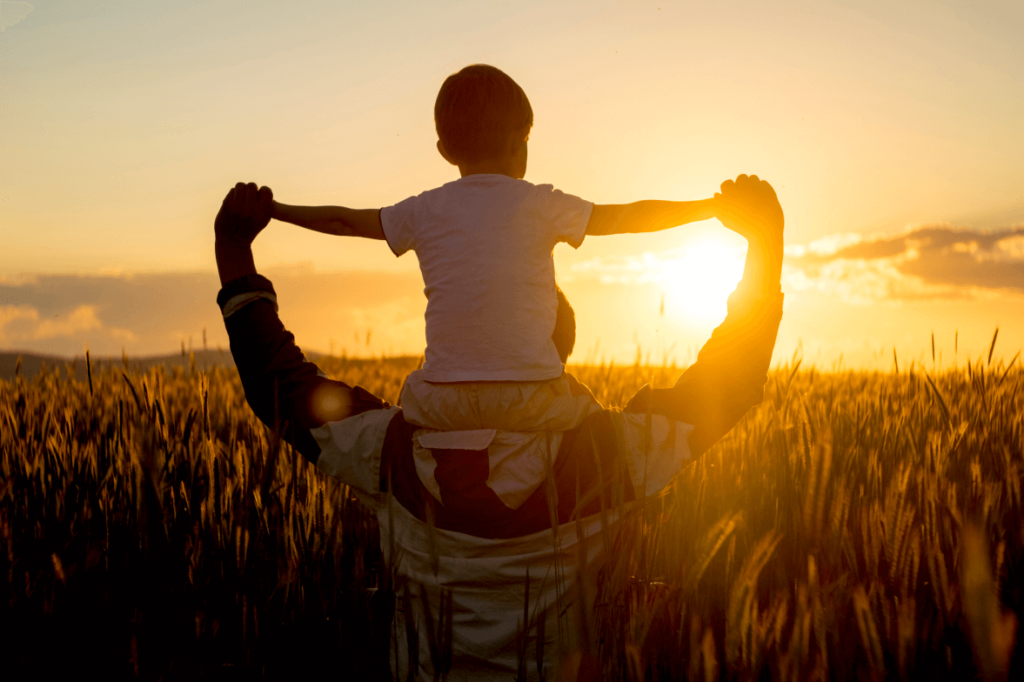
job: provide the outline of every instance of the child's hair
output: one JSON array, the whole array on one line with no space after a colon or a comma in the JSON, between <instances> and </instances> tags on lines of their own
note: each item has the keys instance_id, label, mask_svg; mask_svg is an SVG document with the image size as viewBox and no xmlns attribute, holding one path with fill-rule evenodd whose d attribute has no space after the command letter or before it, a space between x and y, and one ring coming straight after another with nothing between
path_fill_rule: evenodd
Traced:
<instances>
[{"instance_id":1,"label":"child's hair","mask_svg":"<svg viewBox=\"0 0 1024 682\"><path fill-rule=\"evenodd\" d=\"M434 116L438 136L449 156L457 162L477 162L506 157L521 139L516 138L533 125L533 111L526 94L518 84L502 71L490 65L473 64L446 78L435 101Z\"/></svg>"}]
</instances>

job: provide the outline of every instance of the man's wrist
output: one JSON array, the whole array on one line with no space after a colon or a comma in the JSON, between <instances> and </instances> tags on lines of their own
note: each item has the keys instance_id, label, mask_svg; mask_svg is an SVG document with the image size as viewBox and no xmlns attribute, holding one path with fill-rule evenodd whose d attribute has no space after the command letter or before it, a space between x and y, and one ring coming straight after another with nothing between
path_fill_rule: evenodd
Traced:
<instances>
[{"instance_id":1,"label":"man's wrist","mask_svg":"<svg viewBox=\"0 0 1024 682\"><path fill-rule=\"evenodd\" d=\"M781 275L784 246L781 234L763 234L748 240L748 256L743 279L749 279L752 284L763 290L778 288L781 279Z\"/></svg>"},{"instance_id":2,"label":"man's wrist","mask_svg":"<svg viewBox=\"0 0 1024 682\"><path fill-rule=\"evenodd\" d=\"M215 253L218 270L222 286L233 280L249 275L257 274L250 244L246 244L218 239L215 243Z\"/></svg>"},{"instance_id":3,"label":"man's wrist","mask_svg":"<svg viewBox=\"0 0 1024 682\"><path fill-rule=\"evenodd\" d=\"M252 255L251 245L237 242L217 240L215 243L215 254L218 260L218 265L222 259L229 261L240 259L244 260Z\"/></svg>"}]
</instances>

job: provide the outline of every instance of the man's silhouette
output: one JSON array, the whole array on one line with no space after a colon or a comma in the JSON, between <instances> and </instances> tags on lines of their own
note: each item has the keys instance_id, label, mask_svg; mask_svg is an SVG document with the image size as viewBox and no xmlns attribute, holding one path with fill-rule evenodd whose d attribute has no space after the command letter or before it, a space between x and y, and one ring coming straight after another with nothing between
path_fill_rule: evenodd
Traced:
<instances>
[{"instance_id":1,"label":"man's silhouette","mask_svg":"<svg viewBox=\"0 0 1024 682\"><path fill-rule=\"evenodd\" d=\"M722 185L721 200L734 209L722 221L749 240L744 276L729 299L728 316L672 388L639 390L623 410L604 409L591 397L594 407L578 428L552 434L520 457L537 465L508 471L485 432L448 442L445 434L418 434L400 410L363 390L326 378L306 360L279 319L272 284L256 271L250 244L270 220L271 192L241 183L229 192L216 219L216 252L222 287L218 297L247 400L258 417L268 425L280 424L287 440L322 471L347 483L378 516L383 551L397 580L391 659L396 679L433 679L444 670L450 680L526 676L540 679L536 664L521 668L524 640L534 651L543 642L542 664L547 678L570 652L592 653L587 621L593 605L593 580L608 557L621 518L640 502L663 491L679 471L729 431L750 407L760 403L782 311L781 274L784 218L773 189L755 176L741 176ZM562 297L554 340L564 363L575 339L570 307ZM513 509L501 497L514 484L530 493Z\"/></svg>"}]
</instances>

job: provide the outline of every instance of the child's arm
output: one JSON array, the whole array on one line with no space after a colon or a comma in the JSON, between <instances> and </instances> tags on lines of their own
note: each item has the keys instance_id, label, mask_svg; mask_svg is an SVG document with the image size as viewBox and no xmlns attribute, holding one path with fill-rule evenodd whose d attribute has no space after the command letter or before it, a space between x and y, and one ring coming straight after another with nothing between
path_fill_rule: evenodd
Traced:
<instances>
[{"instance_id":1,"label":"child's arm","mask_svg":"<svg viewBox=\"0 0 1024 682\"><path fill-rule=\"evenodd\" d=\"M380 209L354 209L332 206L323 206L315 207L286 205L275 201L273 205L272 218L323 233L340 236L354 236L381 240L385 239L380 218Z\"/></svg>"},{"instance_id":2,"label":"child's arm","mask_svg":"<svg viewBox=\"0 0 1024 682\"><path fill-rule=\"evenodd\" d=\"M640 233L660 231L688 223L716 217L716 199L682 202L664 201L642 201L621 205L594 205L586 230L587 235L606 235L630 233Z\"/></svg>"}]
</instances>

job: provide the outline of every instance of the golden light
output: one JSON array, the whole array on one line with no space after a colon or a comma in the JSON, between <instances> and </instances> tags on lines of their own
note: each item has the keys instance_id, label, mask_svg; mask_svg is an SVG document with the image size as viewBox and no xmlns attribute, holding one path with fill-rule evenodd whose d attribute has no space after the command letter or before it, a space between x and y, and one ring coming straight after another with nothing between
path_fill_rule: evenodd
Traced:
<instances>
[{"instance_id":1,"label":"golden light","mask_svg":"<svg viewBox=\"0 0 1024 682\"><path fill-rule=\"evenodd\" d=\"M662 262L665 299L665 314L702 323L722 321L727 311L727 299L742 276L745 253L744 248L735 246L713 235L708 235L681 249L679 257Z\"/></svg>"},{"instance_id":2,"label":"golden light","mask_svg":"<svg viewBox=\"0 0 1024 682\"><path fill-rule=\"evenodd\" d=\"M342 390L335 384L326 383L315 389L310 398L312 410L317 417L324 421L333 421L347 416L348 411L352 403L348 393Z\"/></svg>"}]
</instances>

